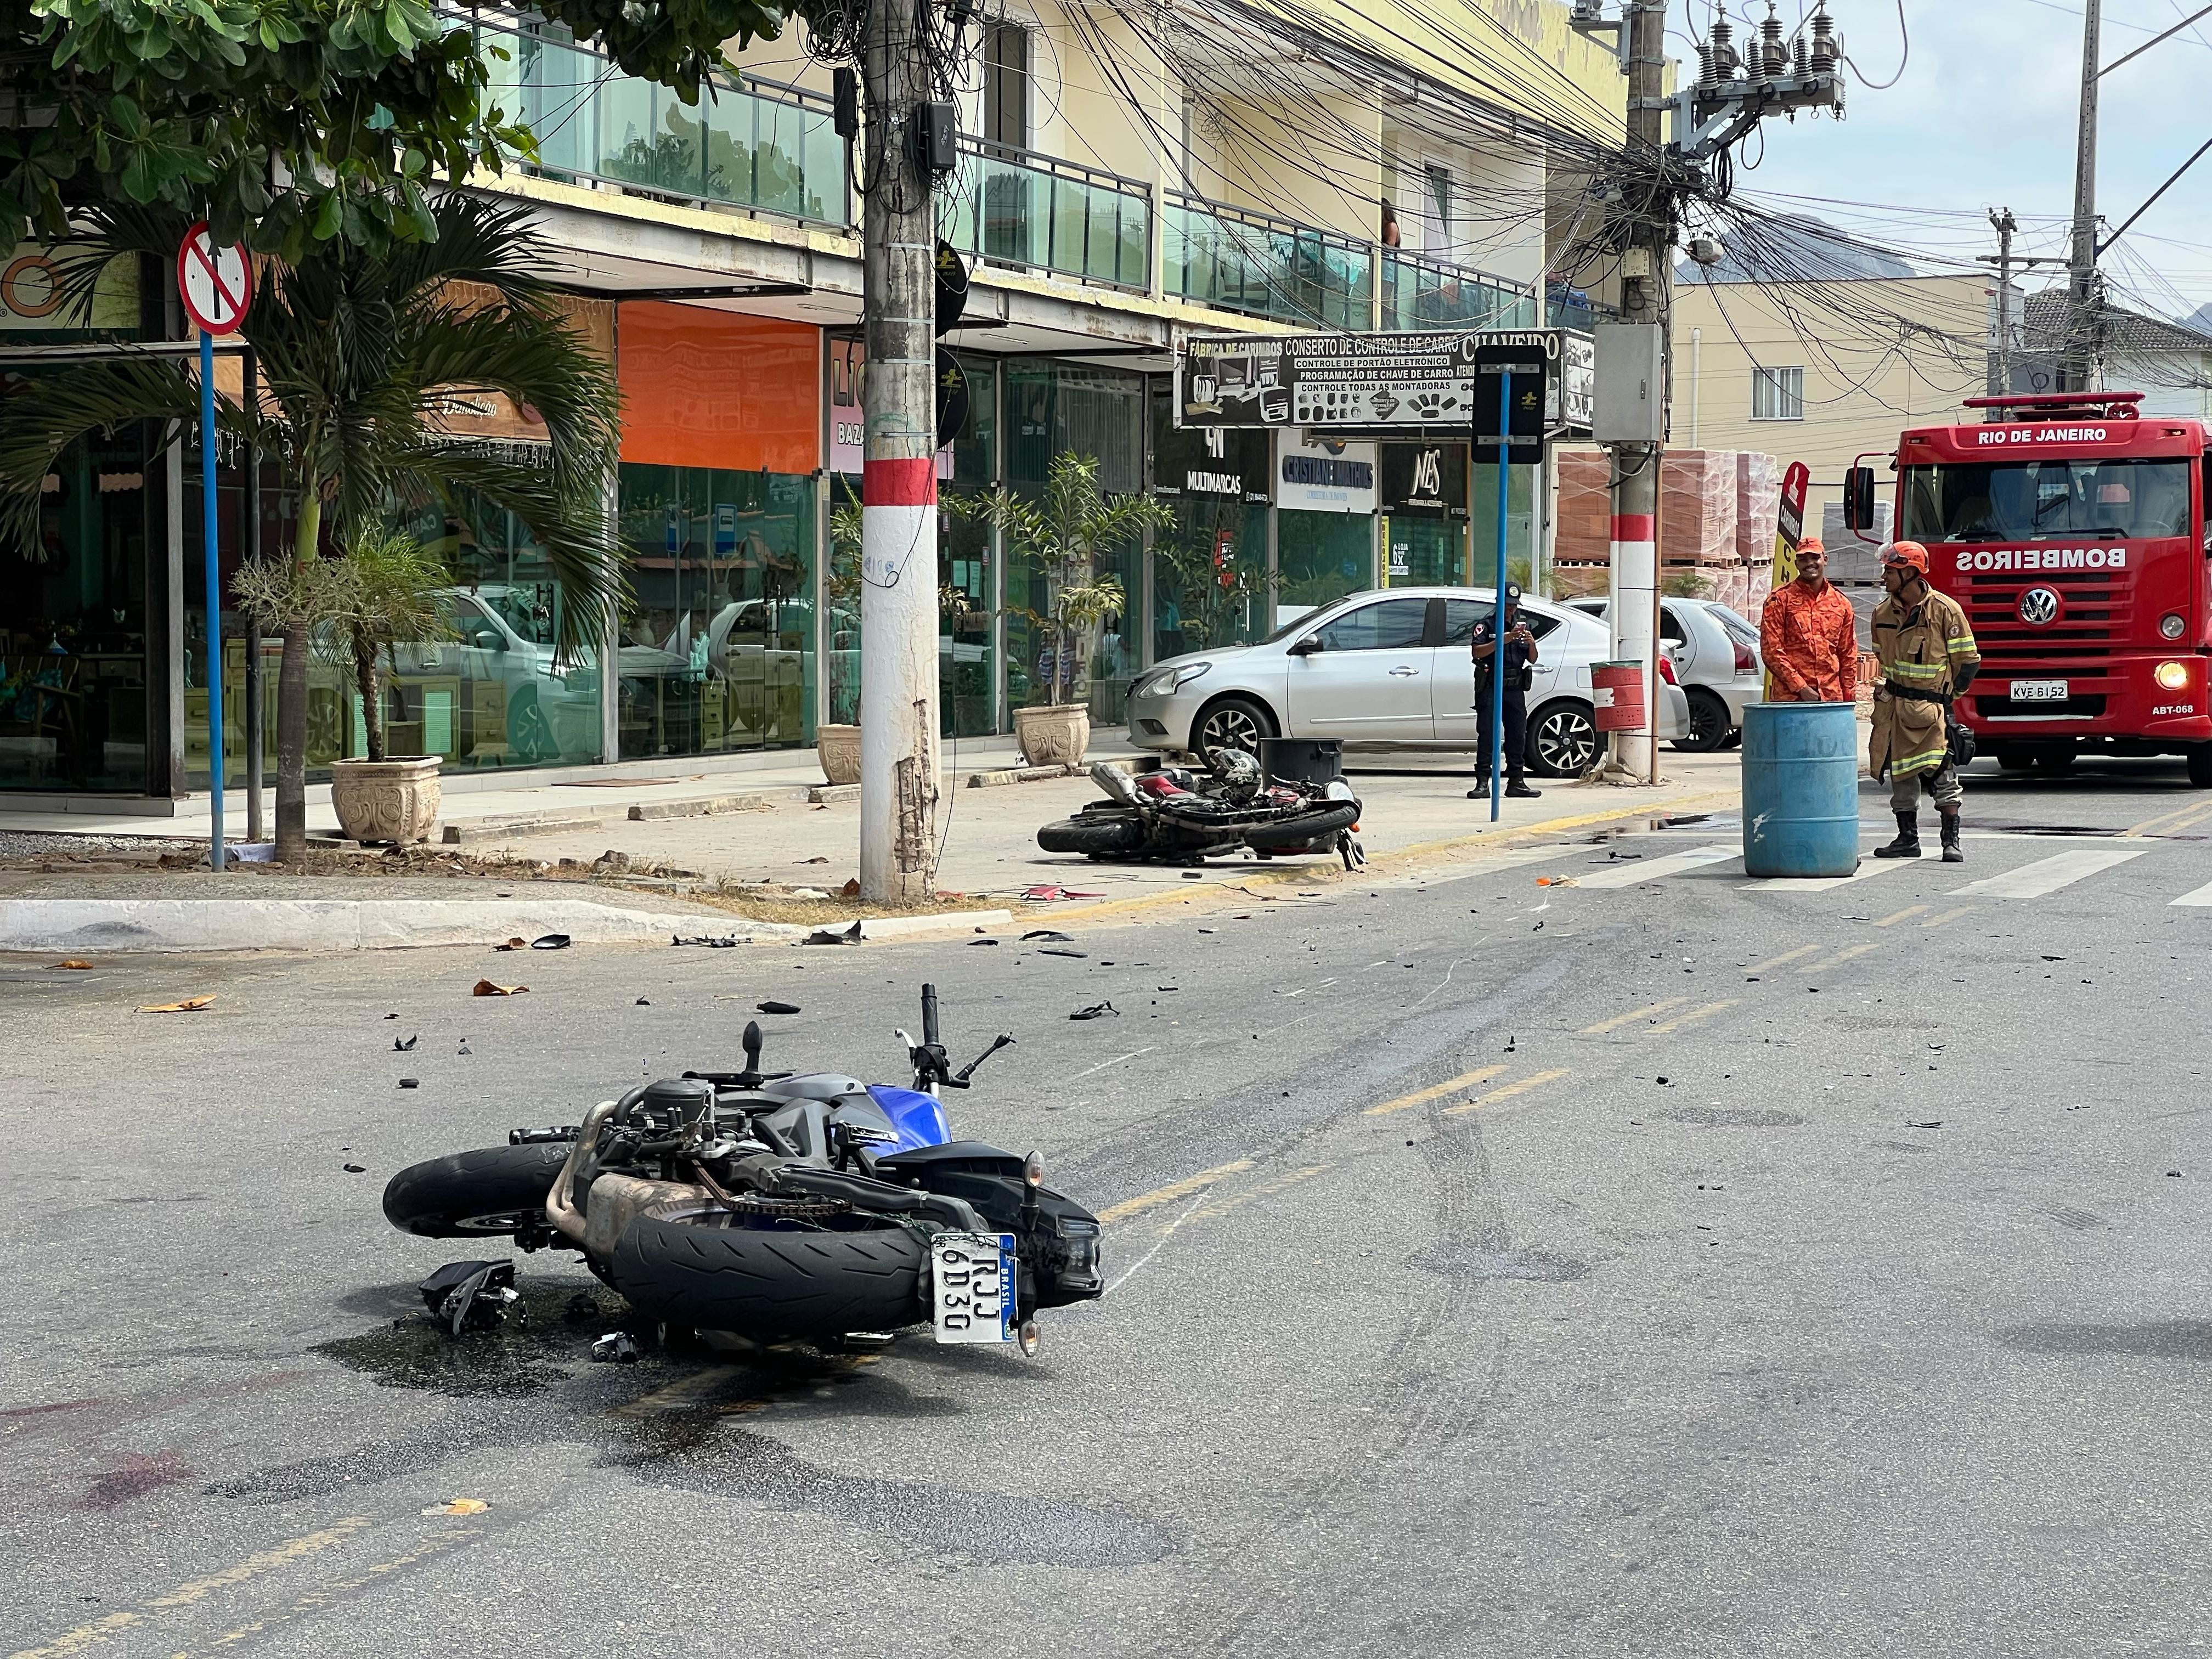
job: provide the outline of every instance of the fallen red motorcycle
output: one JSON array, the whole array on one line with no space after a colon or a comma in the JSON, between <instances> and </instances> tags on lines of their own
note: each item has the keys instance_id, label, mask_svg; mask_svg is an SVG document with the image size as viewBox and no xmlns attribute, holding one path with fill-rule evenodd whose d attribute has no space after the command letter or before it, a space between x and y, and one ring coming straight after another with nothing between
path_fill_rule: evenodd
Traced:
<instances>
[{"instance_id":1,"label":"fallen red motorcycle","mask_svg":"<svg viewBox=\"0 0 2212 1659\"><path fill-rule=\"evenodd\" d=\"M1336 854L1351 871L1366 861L1357 835L1362 805L1341 777L1321 782L1300 779L1270 779L1250 755L1237 749L1216 750L1206 771L1164 766L1131 775L1107 763L1093 764L1089 772L1108 799L1089 804L1075 816L1040 828L1037 844L1046 852L1083 854L1096 861L1155 860L1196 863L1211 855L1248 852L1261 858Z\"/></svg>"}]
</instances>

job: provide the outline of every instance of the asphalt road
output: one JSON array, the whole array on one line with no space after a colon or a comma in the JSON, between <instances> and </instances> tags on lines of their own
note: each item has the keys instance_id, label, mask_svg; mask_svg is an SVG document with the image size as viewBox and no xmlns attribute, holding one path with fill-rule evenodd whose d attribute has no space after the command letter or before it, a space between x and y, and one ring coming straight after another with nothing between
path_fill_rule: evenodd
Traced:
<instances>
[{"instance_id":1,"label":"asphalt road","mask_svg":"<svg viewBox=\"0 0 2212 1659\"><path fill-rule=\"evenodd\" d=\"M1729 821L1676 825L1494 862L1082 933L1075 959L1007 944L119 960L82 972L0 967L9 1197L0 1259L0 1654L54 1656L729 1655L2045 1655L2194 1653L2208 1640L2212 1259L2205 1218L2204 940L2212 909L2173 902L2212 884L2212 799L2154 764L1971 787L1967 866L1924 861L1818 890L1775 890L1741 876ZM942 988L950 1046L964 1056L1002 1029L1019 1038L953 1106L960 1130L1045 1156L1050 1182L1109 1214L1107 1298L1049 1316L1036 1358L902 1340L878 1354L655 1354L632 1369L586 1361L617 1310L568 1258L527 1257L528 1328L449 1345L421 1322L413 1282L459 1250L389 1231L376 1208L383 1181L404 1164L557 1121L645 1076L729 1062L755 1000L785 997L805 1012L769 1021L769 1062L895 1079L922 979ZM212 993L206 1012L142 1015L139 1005ZM531 994L471 999L483 973Z\"/></svg>"}]
</instances>

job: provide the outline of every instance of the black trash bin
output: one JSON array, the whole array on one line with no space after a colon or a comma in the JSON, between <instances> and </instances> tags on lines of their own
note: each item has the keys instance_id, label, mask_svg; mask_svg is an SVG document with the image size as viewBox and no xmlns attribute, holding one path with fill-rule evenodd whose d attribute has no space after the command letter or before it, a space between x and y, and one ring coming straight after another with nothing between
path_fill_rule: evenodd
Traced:
<instances>
[{"instance_id":1,"label":"black trash bin","mask_svg":"<svg viewBox=\"0 0 2212 1659\"><path fill-rule=\"evenodd\" d=\"M1324 785L1342 777L1341 740L1284 738L1260 738L1257 758L1266 775L1271 779Z\"/></svg>"}]
</instances>

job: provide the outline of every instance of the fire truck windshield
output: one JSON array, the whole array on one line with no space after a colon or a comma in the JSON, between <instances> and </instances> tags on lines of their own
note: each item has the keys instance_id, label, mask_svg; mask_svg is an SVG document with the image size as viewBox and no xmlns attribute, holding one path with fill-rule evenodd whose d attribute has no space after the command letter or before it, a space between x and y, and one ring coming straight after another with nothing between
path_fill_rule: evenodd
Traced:
<instances>
[{"instance_id":1,"label":"fire truck windshield","mask_svg":"<svg viewBox=\"0 0 2212 1659\"><path fill-rule=\"evenodd\" d=\"M2057 537L2127 539L2179 537L2190 533L2191 465L2184 459L2117 459L2097 460L2051 459L1913 466L1905 470L1902 536L1923 542L2026 542Z\"/></svg>"}]
</instances>

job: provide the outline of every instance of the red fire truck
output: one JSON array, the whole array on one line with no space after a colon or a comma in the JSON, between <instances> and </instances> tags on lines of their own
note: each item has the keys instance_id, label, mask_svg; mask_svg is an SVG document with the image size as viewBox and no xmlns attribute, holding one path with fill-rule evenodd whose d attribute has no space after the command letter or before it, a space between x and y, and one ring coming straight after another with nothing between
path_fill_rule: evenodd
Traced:
<instances>
[{"instance_id":1,"label":"red fire truck","mask_svg":"<svg viewBox=\"0 0 2212 1659\"><path fill-rule=\"evenodd\" d=\"M2212 476L2204 422L2141 413L2141 392L2087 392L1967 398L1982 422L1907 429L1891 460L1899 477L1893 534L1929 548L1932 583L1966 608L1983 656L1980 672L1957 711L1978 744L2008 770L2066 770L2079 753L2185 756L2192 784L2212 787L2212 542L2206 531ZM1846 520L1860 533L1873 527L1875 482L1872 466L1854 466L1846 479Z\"/></svg>"}]
</instances>

